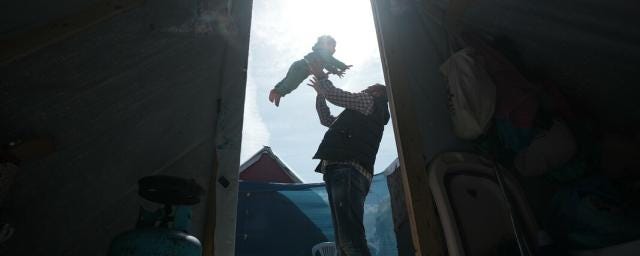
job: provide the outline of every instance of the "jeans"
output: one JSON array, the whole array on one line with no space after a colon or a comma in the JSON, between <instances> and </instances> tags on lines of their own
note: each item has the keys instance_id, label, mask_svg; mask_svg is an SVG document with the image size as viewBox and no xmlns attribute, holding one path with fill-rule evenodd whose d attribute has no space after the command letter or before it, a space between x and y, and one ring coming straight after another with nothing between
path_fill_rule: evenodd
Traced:
<instances>
[{"instance_id":1,"label":"jeans","mask_svg":"<svg viewBox=\"0 0 640 256\"><path fill-rule=\"evenodd\" d=\"M325 182L329 200L331 211L334 229L339 255L346 256L371 256L367 244L363 222L364 204L370 185L369 180L351 166L346 164L335 164L327 167L323 178Z\"/></svg>"}]
</instances>

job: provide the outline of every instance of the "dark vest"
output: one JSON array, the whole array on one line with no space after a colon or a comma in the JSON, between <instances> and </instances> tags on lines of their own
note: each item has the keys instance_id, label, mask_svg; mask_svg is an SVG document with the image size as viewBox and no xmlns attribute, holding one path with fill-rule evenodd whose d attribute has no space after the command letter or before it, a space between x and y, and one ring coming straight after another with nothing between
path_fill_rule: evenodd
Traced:
<instances>
[{"instance_id":1,"label":"dark vest","mask_svg":"<svg viewBox=\"0 0 640 256\"><path fill-rule=\"evenodd\" d=\"M374 102L374 109L370 115L365 115L357 111L349 109L345 109L337 118L326 133L313 159L319 159L337 161L345 161L356 160L365 168L372 172L376 156L382 138L384 127L387 124L390 117L388 107L387 100L382 98L376 98Z\"/></svg>"}]
</instances>

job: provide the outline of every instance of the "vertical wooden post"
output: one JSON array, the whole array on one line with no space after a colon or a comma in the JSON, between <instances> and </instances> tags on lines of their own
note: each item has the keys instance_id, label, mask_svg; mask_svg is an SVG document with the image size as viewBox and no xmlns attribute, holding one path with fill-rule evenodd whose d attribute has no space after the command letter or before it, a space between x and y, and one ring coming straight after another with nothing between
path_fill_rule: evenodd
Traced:
<instances>
[{"instance_id":1,"label":"vertical wooden post","mask_svg":"<svg viewBox=\"0 0 640 256\"><path fill-rule=\"evenodd\" d=\"M207 205L206 206L206 214L204 231L203 238L203 256L214 256L215 252L214 248L216 220L216 179L218 171L218 166L217 153L214 148L213 157L213 164L212 177L209 182L209 186L205 201Z\"/></svg>"},{"instance_id":2,"label":"vertical wooden post","mask_svg":"<svg viewBox=\"0 0 640 256\"><path fill-rule=\"evenodd\" d=\"M203 0L205 7L222 16L215 21L221 24L216 24L217 32L225 42L223 58L219 61L223 63L220 71L219 95L221 95L217 106L218 110L216 129L215 171L210 182L207 220L205 224L203 255L207 256L222 255L232 255L234 250L235 218L229 218L236 215L241 138L243 121L244 98L246 86L252 7L253 0ZM226 207L217 208L220 204ZM220 244L220 240L228 242ZM221 217L226 222L220 221Z\"/></svg>"},{"instance_id":3,"label":"vertical wooden post","mask_svg":"<svg viewBox=\"0 0 640 256\"><path fill-rule=\"evenodd\" d=\"M416 119L415 110L411 100L410 86L402 58L404 50L400 42L412 39L399 34L397 26L394 21L403 17L392 15L388 0L372 0L373 11L384 70L386 82L388 84L389 96L396 141L398 147L402 181L404 189L408 216L410 223L413 243L418 256L425 255L433 256L444 255L440 223L436 214L432 196L427 181L426 163L423 153L422 139Z\"/></svg>"}]
</instances>

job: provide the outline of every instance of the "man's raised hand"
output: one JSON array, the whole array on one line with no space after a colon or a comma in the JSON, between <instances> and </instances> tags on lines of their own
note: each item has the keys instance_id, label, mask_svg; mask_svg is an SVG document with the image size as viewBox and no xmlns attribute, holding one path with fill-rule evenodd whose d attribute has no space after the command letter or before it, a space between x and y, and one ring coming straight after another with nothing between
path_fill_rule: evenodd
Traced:
<instances>
[{"instance_id":1,"label":"man's raised hand","mask_svg":"<svg viewBox=\"0 0 640 256\"><path fill-rule=\"evenodd\" d=\"M319 84L317 83L319 83L317 78L316 77L312 77L307 85L313 88L316 92L317 93L319 94L320 93L318 88Z\"/></svg>"}]
</instances>

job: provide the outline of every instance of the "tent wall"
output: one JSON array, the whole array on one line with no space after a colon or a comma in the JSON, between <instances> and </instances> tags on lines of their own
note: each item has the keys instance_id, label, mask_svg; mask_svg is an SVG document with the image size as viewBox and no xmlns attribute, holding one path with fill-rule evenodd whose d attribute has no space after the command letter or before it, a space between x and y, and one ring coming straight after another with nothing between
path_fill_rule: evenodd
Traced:
<instances>
[{"instance_id":1,"label":"tent wall","mask_svg":"<svg viewBox=\"0 0 640 256\"><path fill-rule=\"evenodd\" d=\"M552 80L573 100L597 116L601 123L613 129L619 128L636 129L640 125L638 101L633 98L638 95L638 83L640 79L634 71L640 64L640 36L634 26L639 23L636 13L639 4L626 1L600 2L586 0L577 2L506 0L478 1L449 1L427 0L419 1L397 0L374 0L381 13L377 18L393 25L394 30L379 31L381 38L390 37L393 43L385 45L382 50L388 62L387 73L393 64L401 62L404 68L387 77L393 91L398 76L406 80L408 92L400 99L395 99L396 104L412 104L415 114L415 121L422 139L420 155L427 161L439 153L446 151L468 149L468 145L453 136L446 102L445 83L439 71L439 65L448 57L447 36L444 26L448 16L447 7L462 8L448 13L460 16L463 25L497 39L496 47L515 63L529 80ZM389 182L396 208L405 200L405 193L396 186L403 186L406 192L407 185L399 175ZM408 182L419 175L409 173ZM399 122L396 128L401 131L403 123ZM403 143L400 132L398 142Z\"/></svg>"},{"instance_id":2,"label":"tent wall","mask_svg":"<svg viewBox=\"0 0 640 256\"><path fill-rule=\"evenodd\" d=\"M379 7L380 14L393 28L393 36L398 39L386 45L380 50L389 58L401 60L403 68L399 75L406 79L408 91L405 98L396 99L395 105L410 105L414 110L413 124L417 126L421 140L422 154L427 161L439 152L464 149L467 145L453 135L447 104L446 82L438 69L448 56L446 32L436 18L428 16L422 11L424 7L420 2L404 0L377 0L373 2ZM386 75L392 91L394 87L394 77ZM392 37L383 30L379 31L381 38ZM387 73L393 64L394 63L387 63Z\"/></svg>"},{"instance_id":3,"label":"tent wall","mask_svg":"<svg viewBox=\"0 0 640 256\"><path fill-rule=\"evenodd\" d=\"M4 20L0 25L0 39L7 39L11 38L17 34L46 25L52 21L60 19L64 17L78 13L101 1L102 0L70 0L62 2L43 1L33 0L10 2L3 3L3 7L0 11L0 16Z\"/></svg>"},{"instance_id":4,"label":"tent wall","mask_svg":"<svg viewBox=\"0 0 640 256\"><path fill-rule=\"evenodd\" d=\"M500 40L498 46L519 68L532 81L550 80L562 88L563 92L594 114L605 127L627 127L637 129L640 125L640 112L635 110L640 109L640 102L634 99L640 92L639 86L640 78L637 74L637 69L640 65L640 30L636 29L640 21L637 12L640 8L640 2L622 0L606 1L583 0L577 1L561 1L492 0L488 1L474 1L468 8L461 19L468 26L491 35Z\"/></svg>"},{"instance_id":5,"label":"tent wall","mask_svg":"<svg viewBox=\"0 0 640 256\"><path fill-rule=\"evenodd\" d=\"M407 213L405 222L409 223L413 248L406 248L406 241L398 241L398 245L403 246L399 251L408 252L415 250L418 255L442 255L442 238L439 232L439 221L435 216L435 212L427 182L425 169L427 162L440 152L463 150L468 148L467 144L457 139L452 132L447 103L448 98L445 81L438 69L447 56L446 31L432 18L424 15L422 3L417 1L395 0L373 0L374 16L376 21L387 82L391 92L391 108L399 151L401 170L395 181L390 181L390 185L402 185L404 189L392 189L392 204L395 208L394 215L398 214L398 201L406 202ZM399 230L398 237L406 237L406 230Z\"/></svg>"},{"instance_id":6,"label":"tent wall","mask_svg":"<svg viewBox=\"0 0 640 256\"><path fill-rule=\"evenodd\" d=\"M17 137L35 135L52 136L57 147L56 152L40 160L23 163L10 199L4 206L5 218L15 225L16 233L0 253L6 255L104 255L111 239L117 234L134 226L138 212L137 179L148 175L167 174L193 178L208 191L214 170L214 157L217 153L218 176L224 176L230 185L215 183L218 207L225 210L218 212L218 255L232 255L234 246L235 212L226 209L235 209L237 194L237 176L246 72L251 1L162 1L147 1L139 6L0 68L0 119L0 139L5 142ZM81 1L67 2L60 5L37 3L3 8L3 39L81 10L94 2ZM207 206L203 202L194 208L193 231L202 241Z\"/></svg>"}]
</instances>

